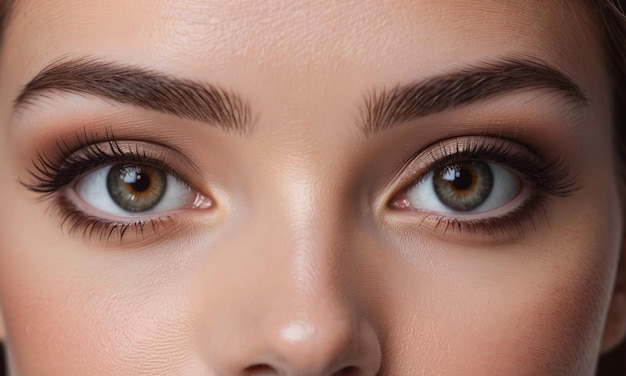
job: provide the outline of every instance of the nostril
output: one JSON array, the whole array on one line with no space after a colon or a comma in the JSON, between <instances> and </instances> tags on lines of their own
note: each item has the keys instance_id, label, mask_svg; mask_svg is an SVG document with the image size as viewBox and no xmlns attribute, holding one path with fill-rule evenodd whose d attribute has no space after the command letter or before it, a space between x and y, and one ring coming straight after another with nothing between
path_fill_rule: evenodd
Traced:
<instances>
[{"instance_id":1,"label":"nostril","mask_svg":"<svg viewBox=\"0 0 626 376\"><path fill-rule=\"evenodd\" d=\"M347 366L332 374L334 375L331 376L357 376L359 372L358 368L354 366Z\"/></svg>"},{"instance_id":2,"label":"nostril","mask_svg":"<svg viewBox=\"0 0 626 376\"><path fill-rule=\"evenodd\" d=\"M278 373L276 369L269 365L265 364L257 364L245 368L243 373L247 376L261 376L268 375L266 376L278 375Z\"/></svg>"},{"instance_id":3,"label":"nostril","mask_svg":"<svg viewBox=\"0 0 626 376\"><path fill-rule=\"evenodd\" d=\"M265 364L256 364L248 367L244 369L244 374L247 376L265 376L263 375L271 376L279 374L277 370L273 367L269 365ZM347 366L333 373L332 376L358 376L359 372L358 368L353 366Z\"/></svg>"}]
</instances>

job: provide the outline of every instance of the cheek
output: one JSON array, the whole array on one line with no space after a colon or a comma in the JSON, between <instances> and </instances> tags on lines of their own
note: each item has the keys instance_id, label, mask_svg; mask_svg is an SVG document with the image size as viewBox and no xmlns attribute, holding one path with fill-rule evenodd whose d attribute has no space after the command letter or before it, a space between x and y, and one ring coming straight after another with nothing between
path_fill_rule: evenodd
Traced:
<instances>
[{"instance_id":1,"label":"cheek","mask_svg":"<svg viewBox=\"0 0 626 376\"><path fill-rule=\"evenodd\" d=\"M185 369L191 374L197 374L204 368L193 358L194 324L191 312L195 311L189 295L191 280L163 266L168 262L156 263L147 258L125 255L105 255L96 257L80 245L80 241L70 242L59 237L55 246L46 246L25 238L4 237L2 245L3 253L0 259L0 301L8 328L7 339L11 365L24 374L91 374L94 369L105 369L114 374L136 374L143 372L154 374L169 374Z\"/></svg>"},{"instance_id":2,"label":"cheek","mask_svg":"<svg viewBox=\"0 0 626 376\"><path fill-rule=\"evenodd\" d=\"M470 333L472 339L462 352L474 357L473 364L477 371L497 370L504 374L554 374L591 375L599 353L599 344L603 321L610 296L610 269L603 268L605 273L601 274L599 268L592 266L598 263L598 259L584 257L576 260L563 260L559 265L547 263L529 267L526 273L511 272L511 278L503 281L500 287L493 286L491 293L477 294L466 290L466 296L474 297L466 303L480 326ZM571 247L561 246L572 254L605 255L611 247L605 242L600 241L593 245L577 244ZM457 323L460 329L464 323L460 319Z\"/></svg>"},{"instance_id":3,"label":"cheek","mask_svg":"<svg viewBox=\"0 0 626 376\"><path fill-rule=\"evenodd\" d=\"M425 263L423 259L409 267L420 267L419 273L403 265L388 266L397 270L389 274L388 297L394 301L394 308L385 311L389 328L388 352L392 357L390 374L407 374L403 367L410 358L410 374L428 373L435 369L444 369L453 375L505 374L510 375L592 375L597 361L604 319L610 299L619 249L620 223L613 196L604 201L590 200L584 216L572 216L567 213L555 213L555 221L562 215L573 220L541 229L521 244L479 249L440 243L424 246L418 253L431 255L432 259Z\"/></svg>"}]
</instances>

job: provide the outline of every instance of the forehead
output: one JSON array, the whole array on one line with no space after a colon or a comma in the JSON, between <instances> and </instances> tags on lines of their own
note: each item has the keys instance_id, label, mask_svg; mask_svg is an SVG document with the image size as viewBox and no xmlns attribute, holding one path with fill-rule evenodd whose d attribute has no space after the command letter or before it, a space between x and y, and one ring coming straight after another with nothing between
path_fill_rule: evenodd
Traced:
<instances>
[{"instance_id":1,"label":"forehead","mask_svg":"<svg viewBox=\"0 0 626 376\"><path fill-rule=\"evenodd\" d=\"M416 68L427 70L439 67L442 63L470 61L487 53L504 55L531 52L554 64L571 58L583 30L589 30L579 2L545 1L482 1L442 0L400 1L260 1L162 0L140 1L111 0L104 2L89 2L78 0L50 0L45 2L23 0L17 2L7 47L15 50L14 56L29 57L23 61L46 62L60 55L118 55L128 59L150 60L153 65L190 70L210 68L213 72L249 65L285 72L308 73L313 69L339 69L347 65L353 68L364 67L368 69L386 68L392 63L398 75L409 69L414 75Z\"/></svg>"}]
</instances>

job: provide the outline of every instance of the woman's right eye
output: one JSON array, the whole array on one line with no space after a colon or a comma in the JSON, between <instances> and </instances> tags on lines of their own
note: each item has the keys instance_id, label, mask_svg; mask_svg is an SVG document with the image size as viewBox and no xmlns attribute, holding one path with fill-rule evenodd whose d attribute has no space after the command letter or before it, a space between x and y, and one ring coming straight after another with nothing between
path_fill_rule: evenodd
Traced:
<instances>
[{"instance_id":1,"label":"woman's right eye","mask_svg":"<svg viewBox=\"0 0 626 376\"><path fill-rule=\"evenodd\" d=\"M157 214L180 209L205 208L212 206L212 202L206 197L194 191L186 184L162 169L148 164L134 163L119 163L105 166L84 175L75 183L74 189L78 197L87 204L97 210L110 215L129 217L150 214Z\"/></svg>"}]
</instances>

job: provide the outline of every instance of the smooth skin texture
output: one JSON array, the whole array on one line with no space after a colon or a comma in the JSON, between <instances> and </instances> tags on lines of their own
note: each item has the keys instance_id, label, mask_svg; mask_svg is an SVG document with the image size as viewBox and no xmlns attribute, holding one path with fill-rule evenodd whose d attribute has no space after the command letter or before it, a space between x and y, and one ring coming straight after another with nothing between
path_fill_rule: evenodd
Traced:
<instances>
[{"instance_id":1,"label":"smooth skin texture","mask_svg":"<svg viewBox=\"0 0 626 376\"><path fill-rule=\"evenodd\" d=\"M142 1L18 0L2 48L0 64L0 119L4 130L0 137L0 206L7 215L0 217L0 297L11 375L125 375L148 374L241 375L592 375L599 354L622 340L624 296L614 290L623 229L611 128L609 84L599 42L584 6L572 1L267 1L261 2L176 0ZM154 228L129 229L122 239L65 224L55 199L65 194L84 212L110 218L76 196L71 184L45 200L19 183L28 182L38 153L51 154L59 139L75 142L76 134L108 134L133 146L139 140L185 178L185 183L212 201L210 208L185 208L158 215L170 218ZM435 226L446 213L411 210L391 204L412 182L428 171L434 154L426 152L455 138L484 138L489 135L528 144L544 158L562 160L577 188L563 197L547 195L545 204L504 231ZM145 69L221 87L249 104L250 132L224 132L219 126L88 94L46 90L21 107L13 104L25 85L52 63L86 58ZM567 99L559 91L535 87L509 92L400 123L383 132L365 135L358 123L368 94L487 62L521 58L540 61L572 80L586 97L586 104ZM470 215L471 219L502 216L520 205L521 195L493 211Z\"/></svg>"}]
</instances>

